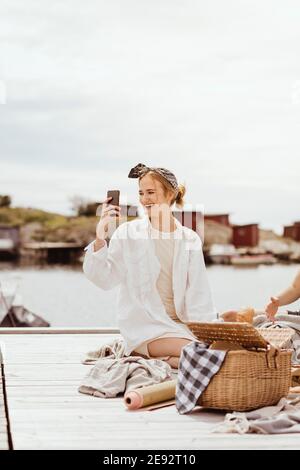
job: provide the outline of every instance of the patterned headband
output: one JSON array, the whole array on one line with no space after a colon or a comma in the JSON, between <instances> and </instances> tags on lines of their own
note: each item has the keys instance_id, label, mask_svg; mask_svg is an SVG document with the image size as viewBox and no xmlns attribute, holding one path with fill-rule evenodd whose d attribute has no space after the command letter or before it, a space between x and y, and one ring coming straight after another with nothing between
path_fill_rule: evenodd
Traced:
<instances>
[{"instance_id":1,"label":"patterned headband","mask_svg":"<svg viewBox=\"0 0 300 470\"><path fill-rule=\"evenodd\" d=\"M178 193L178 189L179 189L177 180L174 174L168 170L164 168L148 167L141 163L139 163L139 164L132 168L128 174L128 178L139 178L143 176L150 171L152 171L160 175L167 180L177 193Z\"/></svg>"}]
</instances>

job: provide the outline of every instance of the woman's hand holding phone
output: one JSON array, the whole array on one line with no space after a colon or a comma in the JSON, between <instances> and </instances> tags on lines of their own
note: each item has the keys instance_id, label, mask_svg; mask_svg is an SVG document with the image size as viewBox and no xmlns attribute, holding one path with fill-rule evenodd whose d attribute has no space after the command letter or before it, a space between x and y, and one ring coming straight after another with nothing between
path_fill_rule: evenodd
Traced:
<instances>
[{"instance_id":1,"label":"woman's hand holding phone","mask_svg":"<svg viewBox=\"0 0 300 470\"><path fill-rule=\"evenodd\" d=\"M103 202L102 206L102 210L101 214L100 219L96 228L96 242L95 247L96 251L105 244L105 240L107 236L109 223L110 223L113 217L120 217L120 206L111 205L108 203L113 197L109 197Z\"/></svg>"}]
</instances>

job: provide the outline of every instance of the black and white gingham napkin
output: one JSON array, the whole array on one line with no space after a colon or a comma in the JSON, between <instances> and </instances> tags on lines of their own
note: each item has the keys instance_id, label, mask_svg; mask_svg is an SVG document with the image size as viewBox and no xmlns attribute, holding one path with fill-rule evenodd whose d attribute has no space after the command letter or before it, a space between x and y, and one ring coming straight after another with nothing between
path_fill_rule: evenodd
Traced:
<instances>
[{"instance_id":1,"label":"black and white gingham napkin","mask_svg":"<svg viewBox=\"0 0 300 470\"><path fill-rule=\"evenodd\" d=\"M182 349L180 360L176 390L176 408L180 414L185 414L193 410L197 402L201 395L208 386L210 381L213 377L220 369L226 356L227 351L211 350L203 343L197 342L191 342Z\"/></svg>"}]
</instances>

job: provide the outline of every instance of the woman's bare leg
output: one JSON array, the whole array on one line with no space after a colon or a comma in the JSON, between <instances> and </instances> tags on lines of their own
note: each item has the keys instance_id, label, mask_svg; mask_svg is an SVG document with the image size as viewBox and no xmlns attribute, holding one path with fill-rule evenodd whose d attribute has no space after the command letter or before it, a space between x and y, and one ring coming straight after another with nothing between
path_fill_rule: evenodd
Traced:
<instances>
[{"instance_id":1,"label":"woman's bare leg","mask_svg":"<svg viewBox=\"0 0 300 470\"><path fill-rule=\"evenodd\" d=\"M169 359L165 361L174 368L178 368L179 360L181 353L182 348L191 342L192 340L181 338L172 337L168 338L163 338L152 341L148 344L148 352L151 357L160 357L169 356Z\"/></svg>"}]
</instances>

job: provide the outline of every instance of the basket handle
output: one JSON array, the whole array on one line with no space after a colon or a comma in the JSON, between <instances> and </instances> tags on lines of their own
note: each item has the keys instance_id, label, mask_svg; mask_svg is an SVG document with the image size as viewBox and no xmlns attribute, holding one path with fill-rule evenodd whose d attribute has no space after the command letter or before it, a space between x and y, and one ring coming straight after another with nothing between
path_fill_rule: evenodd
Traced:
<instances>
[{"instance_id":1,"label":"basket handle","mask_svg":"<svg viewBox=\"0 0 300 470\"><path fill-rule=\"evenodd\" d=\"M267 350L266 358L267 362L267 366L269 369L272 368L271 363L271 358L274 358L274 365L275 369L278 369L278 361L279 349L275 347L270 345Z\"/></svg>"}]
</instances>

